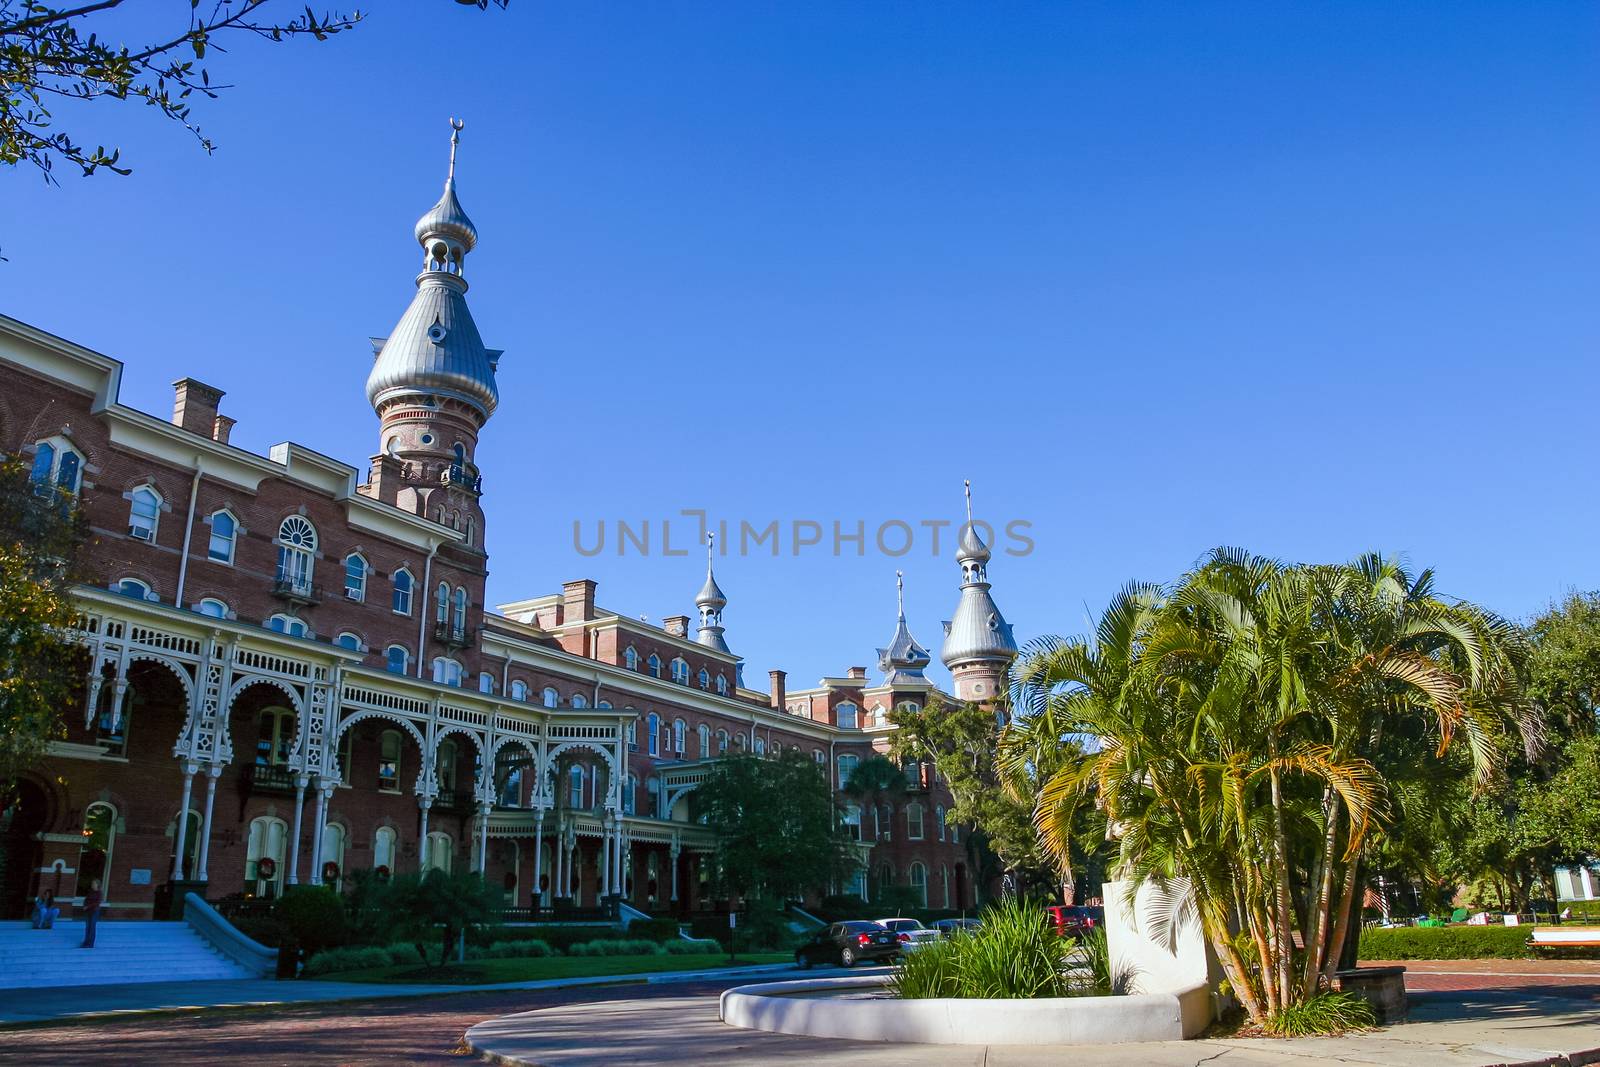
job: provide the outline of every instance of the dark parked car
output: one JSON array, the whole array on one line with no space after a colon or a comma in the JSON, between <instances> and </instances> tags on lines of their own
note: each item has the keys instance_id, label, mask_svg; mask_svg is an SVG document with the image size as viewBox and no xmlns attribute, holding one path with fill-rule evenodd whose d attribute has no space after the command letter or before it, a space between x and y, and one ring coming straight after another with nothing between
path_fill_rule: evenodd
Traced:
<instances>
[{"instance_id":1,"label":"dark parked car","mask_svg":"<svg viewBox=\"0 0 1600 1067\"><path fill-rule=\"evenodd\" d=\"M796 962L802 968L808 968L814 964L836 964L846 967L854 966L859 961L893 959L899 952L901 947L897 937L883 926L875 922L858 920L835 923L825 928L796 951Z\"/></svg>"},{"instance_id":2,"label":"dark parked car","mask_svg":"<svg viewBox=\"0 0 1600 1067\"><path fill-rule=\"evenodd\" d=\"M1105 921L1104 908L1095 906L1052 906L1046 910L1054 929L1060 935L1072 935L1081 931L1103 926Z\"/></svg>"}]
</instances>

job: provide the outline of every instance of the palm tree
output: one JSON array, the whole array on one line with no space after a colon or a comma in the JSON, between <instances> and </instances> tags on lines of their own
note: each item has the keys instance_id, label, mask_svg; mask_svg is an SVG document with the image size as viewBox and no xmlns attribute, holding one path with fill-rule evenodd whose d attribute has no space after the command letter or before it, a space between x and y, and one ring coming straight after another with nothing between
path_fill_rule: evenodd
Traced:
<instances>
[{"instance_id":1,"label":"palm tree","mask_svg":"<svg viewBox=\"0 0 1600 1067\"><path fill-rule=\"evenodd\" d=\"M1043 841L1060 856L1068 847L1061 814L1091 792L1117 832L1122 872L1133 883L1184 877L1192 887L1198 917L1245 1009L1260 1023L1319 992L1337 965L1355 906L1363 858L1391 814L1390 774L1398 785L1418 770L1418 757L1442 753L1458 735L1466 738L1477 782L1492 780L1507 736L1527 725L1514 684L1519 651L1515 629L1470 605L1446 603L1433 595L1429 573L1414 578L1396 564L1369 555L1345 566L1289 566L1233 550L1218 550L1170 591L1130 585L1111 602L1091 641L1048 639L1031 646L1012 674L1020 715L1002 740L1002 755L1010 770L1044 766L1052 745L1068 753L1040 788L1035 820ZM1075 738L1092 739L1077 754L1062 746ZM1426 750L1397 741L1427 737Z\"/></svg>"}]
</instances>

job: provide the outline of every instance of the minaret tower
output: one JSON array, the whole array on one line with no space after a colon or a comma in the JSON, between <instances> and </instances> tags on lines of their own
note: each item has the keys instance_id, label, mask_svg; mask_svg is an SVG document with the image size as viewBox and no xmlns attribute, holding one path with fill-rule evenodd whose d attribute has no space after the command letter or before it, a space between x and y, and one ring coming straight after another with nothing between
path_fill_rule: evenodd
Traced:
<instances>
[{"instance_id":1,"label":"minaret tower","mask_svg":"<svg viewBox=\"0 0 1600 1067\"><path fill-rule=\"evenodd\" d=\"M886 686L910 685L924 687L927 683L923 671L931 662L931 654L910 635L905 613L903 572L896 571L898 610L897 625L889 646L878 649L879 667L886 674L882 683Z\"/></svg>"},{"instance_id":2,"label":"minaret tower","mask_svg":"<svg viewBox=\"0 0 1600 1067\"><path fill-rule=\"evenodd\" d=\"M707 573L705 583L694 600L699 611L700 623L696 639L702 645L723 653L732 654L725 641L722 620L722 612L727 603L727 598L716 582L713 574L714 532L708 532L706 540L707 552Z\"/></svg>"},{"instance_id":3,"label":"minaret tower","mask_svg":"<svg viewBox=\"0 0 1600 1067\"><path fill-rule=\"evenodd\" d=\"M992 599L985 569L992 555L976 530L972 517L970 485L969 481L965 482L967 518L958 539L957 559L962 571L959 602L953 619L944 623L944 640L941 652L941 660L951 672L957 697L963 701L984 702L995 699L1002 691L1007 668L1018 652L1011 628Z\"/></svg>"},{"instance_id":4,"label":"minaret tower","mask_svg":"<svg viewBox=\"0 0 1600 1067\"><path fill-rule=\"evenodd\" d=\"M380 420L380 453L374 457L363 493L463 531L469 547L482 550L483 517L479 503L481 481L474 459L479 433L497 406L496 368L501 351L486 349L465 300L464 260L477 244L478 232L457 199L455 175L456 155L463 123L452 119L450 162L442 197L417 223L413 233L425 252L422 272L416 278L417 294L387 338L373 338L375 361L367 381L367 395Z\"/></svg>"}]
</instances>

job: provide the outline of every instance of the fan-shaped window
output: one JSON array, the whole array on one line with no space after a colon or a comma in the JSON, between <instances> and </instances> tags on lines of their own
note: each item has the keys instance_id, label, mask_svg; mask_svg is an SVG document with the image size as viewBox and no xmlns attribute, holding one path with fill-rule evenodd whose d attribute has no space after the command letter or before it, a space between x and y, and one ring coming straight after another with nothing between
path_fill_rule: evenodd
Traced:
<instances>
[{"instance_id":1,"label":"fan-shaped window","mask_svg":"<svg viewBox=\"0 0 1600 1067\"><path fill-rule=\"evenodd\" d=\"M210 515L210 532L208 544L208 559L225 564L233 564L237 533L237 521L228 510L220 510Z\"/></svg>"},{"instance_id":2,"label":"fan-shaped window","mask_svg":"<svg viewBox=\"0 0 1600 1067\"><path fill-rule=\"evenodd\" d=\"M227 619L229 612L228 606L220 600L213 598L204 598L196 604L194 610L201 615L221 619Z\"/></svg>"},{"instance_id":3,"label":"fan-shaped window","mask_svg":"<svg viewBox=\"0 0 1600 1067\"><path fill-rule=\"evenodd\" d=\"M278 557L277 580L280 587L294 595L307 597L311 595L314 558L317 546L317 537L313 525L301 515L291 515L281 522L278 538Z\"/></svg>"},{"instance_id":4,"label":"fan-shaped window","mask_svg":"<svg viewBox=\"0 0 1600 1067\"><path fill-rule=\"evenodd\" d=\"M410 616L412 609L413 580L409 571L400 568L393 576L393 586L392 609L394 613Z\"/></svg>"},{"instance_id":5,"label":"fan-shaped window","mask_svg":"<svg viewBox=\"0 0 1600 1067\"><path fill-rule=\"evenodd\" d=\"M404 675L408 670L409 653L405 647L398 645L390 645L386 650L385 657L387 670L392 673Z\"/></svg>"},{"instance_id":6,"label":"fan-shaped window","mask_svg":"<svg viewBox=\"0 0 1600 1067\"><path fill-rule=\"evenodd\" d=\"M345 596L350 600L359 602L364 600L369 569L366 561L360 554L350 554L345 561Z\"/></svg>"},{"instance_id":7,"label":"fan-shaped window","mask_svg":"<svg viewBox=\"0 0 1600 1067\"><path fill-rule=\"evenodd\" d=\"M134 489L130 495L129 536L148 542L155 542L162 502L162 498L153 487L146 485Z\"/></svg>"}]
</instances>

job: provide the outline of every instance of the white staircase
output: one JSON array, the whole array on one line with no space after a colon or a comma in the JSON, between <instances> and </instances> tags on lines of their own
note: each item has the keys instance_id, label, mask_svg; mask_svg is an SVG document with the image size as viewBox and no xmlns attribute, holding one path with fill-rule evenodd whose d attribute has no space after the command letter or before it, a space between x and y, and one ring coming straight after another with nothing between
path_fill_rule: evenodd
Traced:
<instances>
[{"instance_id":1,"label":"white staircase","mask_svg":"<svg viewBox=\"0 0 1600 1067\"><path fill-rule=\"evenodd\" d=\"M95 948L82 950L84 923L58 920L50 930L34 930L29 922L0 922L0 988L38 988L131 983L253 978L257 976L220 954L185 922L105 921L98 923Z\"/></svg>"}]
</instances>

